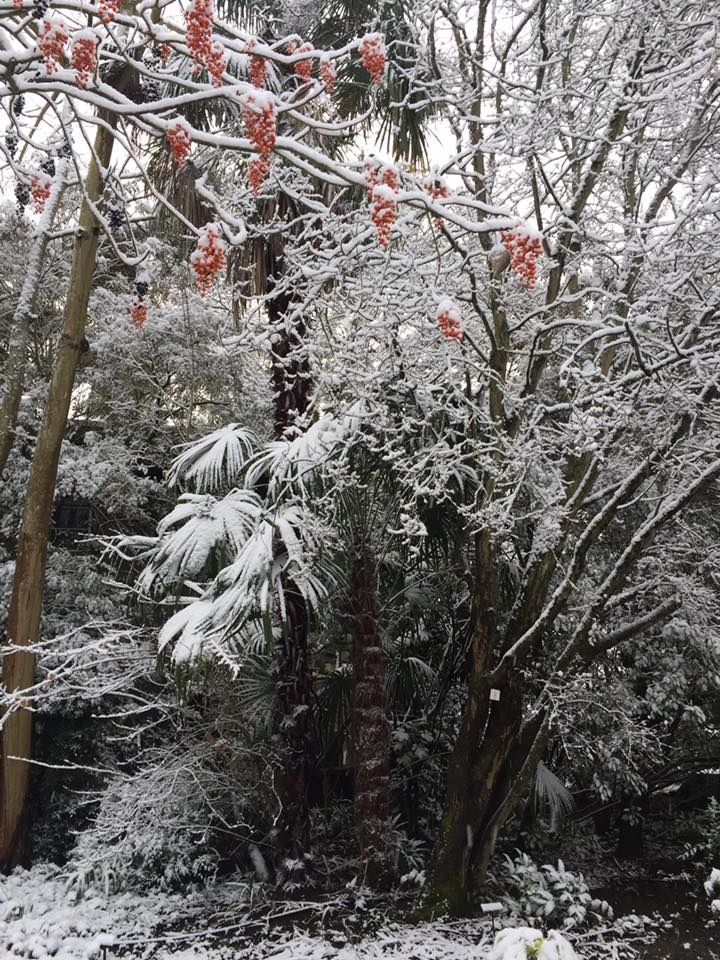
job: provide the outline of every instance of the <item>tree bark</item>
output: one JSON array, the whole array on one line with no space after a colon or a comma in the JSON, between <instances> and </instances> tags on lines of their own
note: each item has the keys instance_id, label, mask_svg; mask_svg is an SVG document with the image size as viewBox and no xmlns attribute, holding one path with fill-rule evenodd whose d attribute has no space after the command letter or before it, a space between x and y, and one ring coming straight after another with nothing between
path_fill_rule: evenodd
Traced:
<instances>
[{"instance_id":1,"label":"tree bark","mask_svg":"<svg viewBox=\"0 0 720 960\"><path fill-rule=\"evenodd\" d=\"M65 188L63 164L59 169L32 244L27 264L25 277L14 316L7 362L5 368L5 389L0 410L0 478L2 478L7 461L14 444L18 413L24 387L27 362L26 356L32 317L35 307L50 230Z\"/></svg>"},{"instance_id":2,"label":"tree bark","mask_svg":"<svg viewBox=\"0 0 720 960\"><path fill-rule=\"evenodd\" d=\"M308 796L312 691L308 660L309 613L304 598L292 578L286 575L282 581L286 610L286 616L281 638L276 648L278 674L277 683L280 716L278 725L279 765L273 780L280 807L275 824L277 852L280 858L279 878L300 884L305 873L305 852L308 844L309 810ZM299 419L308 409L310 384L309 365L304 345L305 327L301 320L291 321L292 298L288 292L276 289L282 274L282 255L277 255L271 243L266 253L267 301L268 316L273 345L271 379L274 397L274 430L276 439L288 438Z\"/></svg>"},{"instance_id":3,"label":"tree bark","mask_svg":"<svg viewBox=\"0 0 720 960\"><path fill-rule=\"evenodd\" d=\"M99 229L92 207L100 198L103 186L103 176L112 155L114 118L105 116L103 125L98 126L85 184L86 195L81 208L61 335L42 424L31 467L23 510L16 565L7 626L8 646L18 648L3 659L3 681L6 693L11 694L27 689L34 683L35 653L25 649L37 643L41 617L49 533L60 452L68 417L77 364L82 347L99 237ZM0 759L0 870L7 871L21 862L26 838L29 771L32 747L32 714L20 698L18 708L12 707L4 718Z\"/></svg>"},{"instance_id":4,"label":"tree bark","mask_svg":"<svg viewBox=\"0 0 720 960\"><path fill-rule=\"evenodd\" d=\"M278 872L280 880L298 884L304 879L309 820L308 787L308 768L311 709L311 685L307 659L308 612L304 599L292 579L288 578L283 583L286 607L286 620L277 646L278 678L280 767L276 771L273 784L281 806L275 823L277 851L281 859Z\"/></svg>"},{"instance_id":5,"label":"tree bark","mask_svg":"<svg viewBox=\"0 0 720 960\"><path fill-rule=\"evenodd\" d=\"M352 653L353 687L352 722L355 777L354 790L355 824L366 883L377 886L387 879L389 872L388 840L390 820L389 787L390 728L388 724L385 683L385 658L381 640L374 553L366 542L356 546L352 560L350 605L352 617Z\"/></svg>"},{"instance_id":6,"label":"tree bark","mask_svg":"<svg viewBox=\"0 0 720 960\"><path fill-rule=\"evenodd\" d=\"M471 707L474 717L470 722L467 708L453 755L448 780L448 789L443 818L429 874L425 898L428 911L448 912L452 915L465 915L471 907L474 895L483 882L496 834L491 823L494 814L504 799L503 790L509 779L512 752L520 727L520 678L512 674L502 688L500 701L489 701L490 685L473 677L478 693L471 699L484 702L481 709Z\"/></svg>"}]
</instances>

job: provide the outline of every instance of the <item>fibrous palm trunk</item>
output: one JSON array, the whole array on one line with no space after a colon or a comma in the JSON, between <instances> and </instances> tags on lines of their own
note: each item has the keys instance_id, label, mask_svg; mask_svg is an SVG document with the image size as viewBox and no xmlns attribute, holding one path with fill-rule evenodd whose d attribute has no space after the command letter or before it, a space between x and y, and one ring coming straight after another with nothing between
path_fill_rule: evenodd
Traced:
<instances>
[{"instance_id":1,"label":"fibrous palm trunk","mask_svg":"<svg viewBox=\"0 0 720 960\"><path fill-rule=\"evenodd\" d=\"M389 806L389 772L390 730L387 715L385 680L385 659L380 629L374 554L368 543L360 543L355 548L352 559L350 592L353 686L352 719L354 776L354 808L356 829L366 883L377 885L386 880L389 872L388 843L390 819Z\"/></svg>"},{"instance_id":2,"label":"fibrous palm trunk","mask_svg":"<svg viewBox=\"0 0 720 960\"><path fill-rule=\"evenodd\" d=\"M25 499L7 628L7 642L14 650L4 658L2 676L6 694L18 693L18 704L9 709L3 720L0 760L0 870L7 871L22 861L27 828L29 770L32 753L32 714L23 702L21 692L34 684L35 654L26 648L35 646L38 638L42 609L49 532L61 446L67 422L78 359L81 352L100 231L93 210L102 193L104 173L110 161L114 139L112 117L104 117L104 124L98 126L87 175L74 252L61 336L42 423L31 467Z\"/></svg>"},{"instance_id":3,"label":"fibrous palm trunk","mask_svg":"<svg viewBox=\"0 0 720 960\"><path fill-rule=\"evenodd\" d=\"M286 607L283 628L276 648L279 719L277 740L280 765L275 774L275 789L280 806L275 825L277 850L281 859L279 873L281 879L300 883L304 876L309 822L308 785L311 720L311 683L308 660L309 613L304 598L293 578L285 574L282 583ZM274 429L276 439L287 438L308 409L310 385L309 366L304 342L305 328L302 319L291 319L292 299L288 292L277 288L282 272L282 260L270 245L266 253L267 304L273 347L271 376L274 395Z\"/></svg>"}]
</instances>

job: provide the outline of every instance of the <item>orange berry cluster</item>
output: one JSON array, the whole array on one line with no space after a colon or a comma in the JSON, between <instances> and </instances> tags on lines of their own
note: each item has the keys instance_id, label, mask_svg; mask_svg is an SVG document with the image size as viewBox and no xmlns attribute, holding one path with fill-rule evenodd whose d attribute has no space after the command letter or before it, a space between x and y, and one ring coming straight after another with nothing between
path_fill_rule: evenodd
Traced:
<instances>
[{"instance_id":1,"label":"orange berry cluster","mask_svg":"<svg viewBox=\"0 0 720 960\"><path fill-rule=\"evenodd\" d=\"M121 5L122 0L100 0L98 10L102 24L107 24L113 21Z\"/></svg>"},{"instance_id":2,"label":"orange berry cluster","mask_svg":"<svg viewBox=\"0 0 720 960\"><path fill-rule=\"evenodd\" d=\"M304 60L297 61L294 65L294 70L296 75L306 82L310 81L312 77L313 63L312 57ZM313 50L312 44L305 42L300 45L297 49L297 53L306 53Z\"/></svg>"},{"instance_id":3,"label":"orange berry cluster","mask_svg":"<svg viewBox=\"0 0 720 960\"><path fill-rule=\"evenodd\" d=\"M211 53L212 41L212 19L213 13L212 0L192 0L185 13L185 17L187 32L187 46L194 60L192 72L197 73L207 64Z\"/></svg>"},{"instance_id":4,"label":"orange berry cluster","mask_svg":"<svg viewBox=\"0 0 720 960\"><path fill-rule=\"evenodd\" d=\"M195 274L195 284L201 296L205 296L209 290L217 274L226 266L227 260L225 242L220 238L219 227L215 224L209 224L201 230L196 250L191 254L190 261Z\"/></svg>"},{"instance_id":5,"label":"orange berry cluster","mask_svg":"<svg viewBox=\"0 0 720 960\"><path fill-rule=\"evenodd\" d=\"M448 187L440 177L434 177L425 182L425 189L432 199L447 199L450 195L450 191ZM439 217L433 217L433 223L439 231L442 227L442 219Z\"/></svg>"},{"instance_id":6,"label":"orange berry cluster","mask_svg":"<svg viewBox=\"0 0 720 960\"><path fill-rule=\"evenodd\" d=\"M37 214L41 214L44 210L45 204L50 194L52 185L52 178L48 175L41 172L31 174L30 182L30 189L34 205L34 209Z\"/></svg>"},{"instance_id":7,"label":"orange berry cluster","mask_svg":"<svg viewBox=\"0 0 720 960\"><path fill-rule=\"evenodd\" d=\"M386 49L381 35L375 33L365 35L359 46L359 50L362 64L365 69L370 75L373 84L378 84L381 82L386 61Z\"/></svg>"},{"instance_id":8,"label":"orange berry cluster","mask_svg":"<svg viewBox=\"0 0 720 960\"><path fill-rule=\"evenodd\" d=\"M250 161L248 169L249 182L254 195L258 194L271 166L270 155L276 141L276 113L275 102L271 95L263 91L257 90L244 94L241 98L241 115L247 136L254 144L260 155Z\"/></svg>"},{"instance_id":9,"label":"orange berry cluster","mask_svg":"<svg viewBox=\"0 0 720 960\"><path fill-rule=\"evenodd\" d=\"M258 91L244 94L241 98L241 115L247 135L261 154L266 155L272 151L276 141L276 116L275 103L271 96Z\"/></svg>"},{"instance_id":10,"label":"orange berry cluster","mask_svg":"<svg viewBox=\"0 0 720 960\"><path fill-rule=\"evenodd\" d=\"M210 51L208 55L207 63L208 71L214 86L218 87L223 85L223 76L227 62L223 45L216 41L211 44Z\"/></svg>"},{"instance_id":11,"label":"orange berry cluster","mask_svg":"<svg viewBox=\"0 0 720 960\"><path fill-rule=\"evenodd\" d=\"M44 58L45 68L48 74L52 74L57 69L59 61L63 58L69 37L68 31L62 20L49 16L43 20L38 33L38 46Z\"/></svg>"},{"instance_id":12,"label":"orange berry cluster","mask_svg":"<svg viewBox=\"0 0 720 960\"><path fill-rule=\"evenodd\" d=\"M16 9L22 9L24 0L13 0L13 7Z\"/></svg>"},{"instance_id":13,"label":"orange berry cluster","mask_svg":"<svg viewBox=\"0 0 720 960\"><path fill-rule=\"evenodd\" d=\"M71 54L71 65L76 72L76 80L78 87L85 88L89 80L94 73L97 65L96 46L97 38L93 30L85 29L74 35Z\"/></svg>"},{"instance_id":14,"label":"orange berry cluster","mask_svg":"<svg viewBox=\"0 0 720 960\"><path fill-rule=\"evenodd\" d=\"M372 196L371 217L377 231L378 241L384 248L388 245L392 228L397 219L397 204L394 191L384 185L378 185L373 188Z\"/></svg>"},{"instance_id":15,"label":"orange berry cluster","mask_svg":"<svg viewBox=\"0 0 720 960\"><path fill-rule=\"evenodd\" d=\"M267 65L264 57L256 55L251 55L249 63L249 75L251 83L258 88L264 87L267 77ZM247 45L248 53L257 45L254 39Z\"/></svg>"},{"instance_id":16,"label":"orange berry cluster","mask_svg":"<svg viewBox=\"0 0 720 960\"><path fill-rule=\"evenodd\" d=\"M532 234L526 229L520 227L513 231L503 231L500 235L501 242L510 255L510 266L517 275L521 283L528 288L533 288L535 284L536 272L536 261L541 252L541 243L540 238Z\"/></svg>"},{"instance_id":17,"label":"orange berry cluster","mask_svg":"<svg viewBox=\"0 0 720 960\"><path fill-rule=\"evenodd\" d=\"M437 312L437 320L440 331L444 337L461 341L463 338L462 316L460 310L454 302L448 298L444 298L438 305Z\"/></svg>"},{"instance_id":18,"label":"orange berry cluster","mask_svg":"<svg viewBox=\"0 0 720 960\"><path fill-rule=\"evenodd\" d=\"M248 181L254 195L258 196L270 170L271 162L269 156L261 155L252 158L249 162L248 167Z\"/></svg>"},{"instance_id":19,"label":"orange berry cluster","mask_svg":"<svg viewBox=\"0 0 720 960\"><path fill-rule=\"evenodd\" d=\"M397 172L393 166L385 163L370 155L365 161L364 166L364 173L366 182L368 186L368 199L372 199L373 190L376 185L383 185L397 191L399 185Z\"/></svg>"},{"instance_id":20,"label":"orange berry cluster","mask_svg":"<svg viewBox=\"0 0 720 960\"><path fill-rule=\"evenodd\" d=\"M330 96L333 92L337 74L336 69L334 64L326 55L320 58L320 74L326 92Z\"/></svg>"},{"instance_id":21,"label":"orange berry cluster","mask_svg":"<svg viewBox=\"0 0 720 960\"><path fill-rule=\"evenodd\" d=\"M176 165L180 168L184 166L191 148L192 143L189 126L182 119L176 119L169 124L166 131L166 135L173 159Z\"/></svg>"},{"instance_id":22,"label":"orange berry cluster","mask_svg":"<svg viewBox=\"0 0 720 960\"><path fill-rule=\"evenodd\" d=\"M379 242L383 247L388 245L392 228L397 219L397 204L395 195L399 184L397 172L392 166L383 163L372 157L365 160L365 177L368 189L368 197L371 202L371 217L376 228Z\"/></svg>"},{"instance_id":23,"label":"orange berry cluster","mask_svg":"<svg viewBox=\"0 0 720 960\"><path fill-rule=\"evenodd\" d=\"M133 302L131 308L131 319L134 326L138 329L142 329L147 319L148 313L148 305L141 296L137 296Z\"/></svg>"}]
</instances>

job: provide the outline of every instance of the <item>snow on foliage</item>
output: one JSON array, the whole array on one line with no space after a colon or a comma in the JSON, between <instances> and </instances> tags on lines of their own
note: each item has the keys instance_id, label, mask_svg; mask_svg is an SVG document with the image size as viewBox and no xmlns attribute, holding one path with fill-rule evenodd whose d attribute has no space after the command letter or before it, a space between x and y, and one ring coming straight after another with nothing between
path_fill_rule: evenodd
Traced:
<instances>
[{"instance_id":1,"label":"snow on foliage","mask_svg":"<svg viewBox=\"0 0 720 960\"><path fill-rule=\"evenodd\" d=\"M521 928L502 930L497 936L494 944L488 955L487 960L554 960L578 960L578 955L568 941L556 931L551 931L546 935L534 928Z\"/></svg>"},{"instance_id":2,"label":"snow on foliage","mask_svg":"<svg viewBox=\"0 0 720 960\"><path fill-rule=\"evenodd\" d=\"M209 492L236 483L256 442L253 436L239 424L231 423L215 431L200 439L187 444L184 452L177 456L169 473L168 482L170 486L196 486Z\"/></svg>"}]
</instances>

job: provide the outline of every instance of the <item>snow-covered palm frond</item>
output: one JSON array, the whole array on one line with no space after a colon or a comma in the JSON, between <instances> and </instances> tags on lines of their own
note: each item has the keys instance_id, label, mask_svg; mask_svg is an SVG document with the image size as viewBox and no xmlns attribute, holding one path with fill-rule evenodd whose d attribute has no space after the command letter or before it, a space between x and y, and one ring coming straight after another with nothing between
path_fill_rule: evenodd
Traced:
<instances>
[{"instance_id":1,"label":"snow-covered palm frond","mask_svg":"<svg viewBox=\"0 0 720 960\"><path fill-rule=\"evenodd\" d=\"M172 660L174 664L191 664L203 655L204 631L201 625L208 615L211 603L203 598L192 602L183 607L172 616L160 630L158 638L158 652L164 650L170 643L174 641Z\"/></svg>"},{"instance_id":2,"label":"snow-covered palm frond","mask_svg":"<svg viewBox=\"0 0 720 960\"><path fill-rule=\"evenodd\" d=\"M216 597L212 613L214 629L225 633L229 627L245 619L252 613L269 614L272 610L274 603L278 602L281 619L285 619L284 579L291 579L310 607L316 607L327 594L326 586L314 571L323 572L317 557L317 541L308 529L303 512L298 505L289 504L258 518L252 532L243 543L234 561L220 572L213 586Z\"/></svg>"},{"instance_id":3,"label":"snow-covered palm frond","mask_svg":"<svg viewBox=\"0 0 720 960\"><path fill-rule=\"evenodd\" d=\"M315 477L317 469L339 449L344 449L340 442L346 439L350 431L356 428L359 421L357 412L351 411L341 418L337 418L331 413L324 414L304 431L294 438L269 442L263 451L250 464L247 475L247 483L251 487L265 477L269 477L269 493L276 497L285 486L291 486L303 493Z\"/></svg>"},{"instance_id":4,"label":"snow-covered palm frond","mask_svg":"<svg viewBox=\"0 0 720 960\"><path fill-rule=\"evenodd\" d=\"M149 589L158 581L165 584L196 578L206 567L211 556L215 553L219 556L236 553L249 535L262 511L259 499L253 491L233 490L219 501L210 495L184 494L173 511L161 521L158 527L158 543L151 562L140 577L140 588Z\"/></svg>"},{"instance_id":5,"label":"snow-covered palm frond","mask_svg":"<svg viewBox=\"0 0 720 960\"><path fill-rule=\"evenodd\" d=\"M575 809L575 801L570 791L556 775L540 761L537 767L533 786L532 799L533 807L538 811L544 808L548 810L552 827L556 829L559 823Z\"/></svg>"},{"instance_id":6,"label":"snow-covered palm frond","mask_svg":"<svg viewBox=\"0 0 720 960\"><path fill-rule=\"evenodd\" d=\"M204 438L186 445L184 450L174 461L169 474L168 482L171 487L180 485L193 486L197 489L211 491L236 483L250 456L256 441L252 434L235 422L215 431Z\"/></svg>"}]
</instances>

